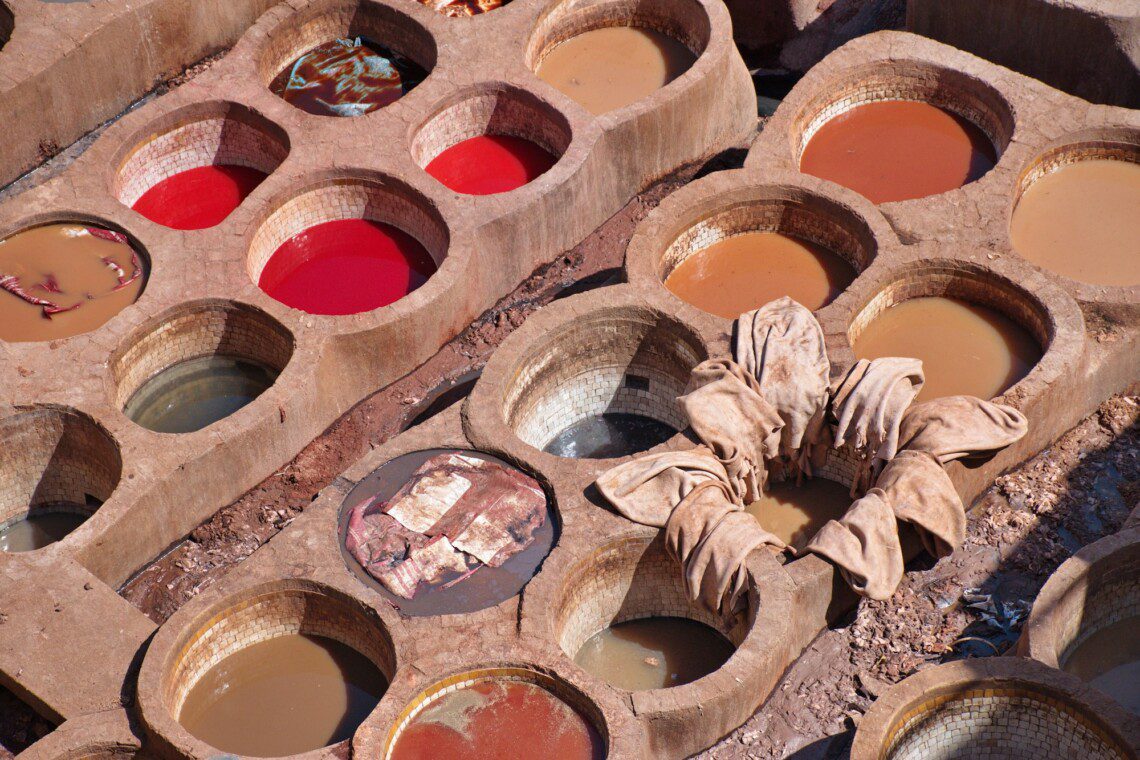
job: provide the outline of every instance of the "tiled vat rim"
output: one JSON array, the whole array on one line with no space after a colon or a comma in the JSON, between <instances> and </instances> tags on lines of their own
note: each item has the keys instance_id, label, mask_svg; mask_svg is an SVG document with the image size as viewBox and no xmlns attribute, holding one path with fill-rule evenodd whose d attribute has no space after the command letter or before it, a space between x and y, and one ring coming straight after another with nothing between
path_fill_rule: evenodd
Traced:
<instances>
[{"instance_id":1,"label":"tiled vat rim","mask_svg":"<svg viewBox=\"0 0 1140 760\"><path fill-rule=\"evenodd\" d=\"M798 171L800 153L811 135L825 120L868 101L886 99L923 99L960 113L983 129L998 148L999 162L985 177L958 189L920 199L882 204L879 209L906 243L923 240L966 241L1015 256L1009 240L1009 218L1025 181L1035 179L1039 167L1047 171L1059 162L1108 155L1135 161L1140 140L1140 111L1093 105L967 53L917 35L900 32L880 32L855 39L820 61L793 89L750 150L745 166L762 171ZM1083 302L1134 307L1140 304L1140 287L1105 287L1083 284L1049 273Z\"/></svg>"},{"instance_id":2,"label":"tiled vat rim","mask_svg":"<svg viewBox=\"0 0 1140 760\"><path fill-rule=\"evenodd\" d=\"M1004 737L1012 737L1025 754L1011 754L1012 747L992 744L993 757L1035 758L1076 753L1099 760L1133 760L1140 745L1140 721L1074 677L1026 658L1000 657L957 661L929 668L900 682L879 698L861 720L851 750L851 760L917 760L921 758L957 757L955 750L966 737L995 728Z\"/></svg>"},{"instance_id":3,"label":"tiled vat rim","mask_svg":"<svg viewBox=\"0 0 1140 760\"><path fill-rule=\"evenodd\" d=\"M556 8L561 0L520 0L478 19L447 19L412 0L312 0L279 5L263 15L224 58L198 79L124 116L60 176L0 205L0 235L53 221L80 220L126 231L151 262L150 278L141 299L99 330L54 344L6 344L3 353L18 372L0 371L0 401L17 405L57 403L89 415L109 431L123 459L123 478L108 503L70 537L40 552L45 556L72 557L113 586L283 463L354 403L415 367L542 264L574 245L662 172L705 157L737 141L754 126L754 91L729 34L727 12L716 0L656 0L643 6L684 27L686 19L710 37L698 62L682 78L640 102L598 120L538 79L523 60L539 16ZM310 316L285 307L262 293L253 281L274 245L305 222L362 214L394 222L421 238L443 266L422 288L398 302L370 313L340 317ZM269 363L285 367L277 383L249 407L197 433L157 438L124 418L119 405L136 385L175 360L226 348L206 325L173 328L203 303L202 312L260 312L266 334L282 334L293 348ZM435 62L431 76L399 102L361 118L337 119L307 115L269 92L258 66L281 58L283 40L317 41L305 18L325 19L319 29L331 36L384 27L398 46L411 45ZM565 155L551 171L517 191L483 199L449 192L423 171L424 146L459 139L463 131L427 137L452 117L496 126L514 119ZM155 180L216 154L274 171L225 221L210 229L182 233L151 223L123 205ZM668 145L652 144L640 172L612 172L615 144L601 139L610 130L662 134L677 108L690 109L722 126L719 132L677 130ZM230 478L206 478L174 493L170 473L228 471ZM131 520L177 499L181 509L171 520ZM155 155L167 163L156 174L143 167ZM489 98L502 105L489 114Z\"/></svg>"},{"instance_id":4,"label":"tiled vat rim","mask_svg":"<svg viewBox=\"0 0 1140 760\"><path fill-rule=\"evenodd\" d=\"M126 760L130 758L142 759L151 757L141 752L141 742L131 729L129 717L125 710L117 709L82 716L69 720L20 754L21 760Z\"/></svg>"}]
</instances>

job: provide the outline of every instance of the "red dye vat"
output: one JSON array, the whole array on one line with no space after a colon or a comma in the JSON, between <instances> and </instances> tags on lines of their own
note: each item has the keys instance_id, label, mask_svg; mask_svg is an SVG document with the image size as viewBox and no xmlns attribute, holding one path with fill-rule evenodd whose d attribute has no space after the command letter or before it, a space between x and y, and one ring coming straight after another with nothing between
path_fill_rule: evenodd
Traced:
<instances>
[{"instance_id":1,"label":"red dye vat","mask_svg":"<svg viewBox=\"0 0 1140 760\"><path fill-rule=\"evenodd\" d=\"M440 758L464 758L468 760L599 760L605 756L605 747L598 732L581 714L546 690L527 682L502 680L477 683L439 697L415 717L398 738L391 754L391 760L436 760Z\"/></svg>"},{"instance_id":2,"label":"red dye vat","mask_svg":"<svg viewBox=\"0 0 1140 760\"><path fill-rule=\"evenodd\" d=\"M427 165L426 171L453 191L466 194L485 195L506 192L525 185L551 168L558 159L536 143L517 137L501 135L484 135L465 140L445 150Z\"/></svg>"},{"instance_id":3,"label":"red dye vat","mask_svg":"<svg viewBox=\"0 0 1140 760\"><path fill-rule=\"evenodd\" d=\"M313 226L283 243L270 258L259 279L259 287L273 298L289 306L312 314L343 315L369 311L394 302L422 285L436 271L436 264L423 246L416 239L391 225L360 219L348 219L328 222Z\"/></svg>"},{"instance_id":4,"label":"red dye vat","mask_svg":"<svg viewBox=\"0 0 1140 760\"><path fill-rule=\"evenodd\" d=\"M210 165L187 170L174 175L153 186L136 201L133 208L148 219L173 229L188 230L208 228L223 221L267 175L263 172L249 167L232 165Z\"/></svg>"}]
</instances>

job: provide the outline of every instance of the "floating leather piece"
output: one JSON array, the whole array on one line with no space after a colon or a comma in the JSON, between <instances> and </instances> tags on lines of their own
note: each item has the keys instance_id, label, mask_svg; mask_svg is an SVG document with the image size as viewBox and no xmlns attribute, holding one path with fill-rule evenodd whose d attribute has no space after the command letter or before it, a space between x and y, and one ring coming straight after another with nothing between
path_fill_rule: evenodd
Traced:
<instances>
[{"instance_id":1,"label":"floating leather piece","mask_svg":"<svg viewBox=\"0 0 1140 760\"><path fill-rule=\"evenodd\" d=\"M927 452L943 464L961 458L1006 447L1022 438L1028 430L1028 421L1022 413L1014 408L973 397L960 395L940 398L914 405L905 414L900 429L899 448Z\"/></svg>"},{"instance_id":2,"label":"floating leather piece","mask_svg":"<svg viewBox=\"0 0 1140 760\"><path fill-rule=\"evenodd\" d=\"M885 466L875 485L884 492L897 519L909 523L915 527L926 550L936 558L947 556L960 547L965 537L966 519L964 506L949 477L937 459L925 452L902 450Z\"/></svg>"},{"instance_id":3,"label":"floating leather piece","mask_svg":"<svg viewBox=\"0 0 1140 760\"><path fill-rule=\"evenodd\" d=\"M833 413L837 421L833 444L836 449L850 443L863 458L863 466L851 486L853 495L867 486L881 463L890 460L898 450L899 430L905 412L921 389L924 382L921 361L897 356L869 360L859 359L838 385L832 397Z\"/></svg>"},{"instance_id":4,"label":"floating leather piece","mask_svg":"<svg viewBox=\"0 0 1140 760\"><path fill-rule=\"evenodd\" d=\"M478 15L500 7L506 3L501 0L418 0L423 4L431 8L437 12L448 17L468 17Z\"/></svg>"},{"instance_id":5,"label":"floating leather piece","mask_svg":"<svg viewBox=\"0 0 1140 760\"><path fill-rule=\"evenodd\" d=\"M735 360L757 379L763 398L775 407L784 423L779 453L797 466L810 466L811 447L819 441L828 404L830 365L826 352L823 331L811 311L790 298L784 297L771 302L754 311L743 314L736 320Z\"/></svg>"},{"instance_id":6,"label":"floating leather piece","mask_svg":"<svg viewBox=\"0 0 1140 760\"><path fill-rule=\"evenodd\" d=\"M894 593L903 575L904 563L898 535L895 515L885 493L881 489L873 488L865 496L853 503L844 516L838 520L828 521L809 542L806 549L824 557L836 565L847 582L857 593L878 600L887 599Z\"/></svg>"},{"instance_id":7,"label":"floating leather piece","mask_svg":"<svg viewBox=\"0 0 1140 760\"><path fill-rule=\"evenodd\" d=\"M654 527L664 527L675 507L700 485L712 481L720 483L730 492L727 474L724 467L707 447L698 447L691 450L649 454L618 465L604 473L597 479L596 485L603 496L625 517L635 522Z\"/></svg>"},{"instance_id":8,"label":"floating leather piece","mask_svg":"<svg viewBox=\"0 0 1140 760\"><path fill-rule=\"evenodd\" d=\"M688 393L677 399L693 430L724 466L730 486L736 495L735 501L749 503L759 498L765 483L765 459L775 456L778 452L782 422L777 410L761 395L756 380L739 365L729 360L707 360L693 369Z\"/></svg>"}]
</instances>

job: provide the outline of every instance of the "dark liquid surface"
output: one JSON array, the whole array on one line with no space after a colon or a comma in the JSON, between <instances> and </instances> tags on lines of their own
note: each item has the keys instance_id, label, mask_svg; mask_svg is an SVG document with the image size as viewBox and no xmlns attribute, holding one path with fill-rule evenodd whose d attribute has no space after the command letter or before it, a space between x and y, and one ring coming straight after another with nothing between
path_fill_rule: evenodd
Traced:
<instances>
[{"instance_id":1,"label":"dark liquid surface","mask_svg":"<svg viewBox=\"0 0 1140 760\"><path fill-rule=\"evenodd\" d=\"M600 760L605 757L604 744L596 729L576 710L543 688L521 681L498 680L481 682L439 697L415 717L399 736L391 754L392 760L439 760L446 758L478 760Z\"/></svg>"},{"instance_id":2,"label":"dark liquid surface","mask_svg":"<svg viewBox=\"0 0 1140 760\"><path fill-rule=\"evenodd\" d=\"M800 160L801 171L849 187L875 203L916 199L958 188L983 176L996 164L996 152L987 135L977 126L958 115L928 103L905 101L884 101L865 104L840 114L822 125L809 141Z\"/></svg>"},{"instance_id":3,"label":"dark liquid surface","mask_svg":"<svg viewBox=\"0 0 1140 760\"><path fill-rule=\"evenodd\" d=\"M451 587L429 587L421 584L414 598L406 599L395 595L372 578L344 548L348 517L352 507L373 494L382 500L391 499L417 468L433 456L447 451L462 454L468 454L509 466L505 461L483 452L467 452L455 449L432 449L407 454L389 461L363 479L350 493L343 503L340 519L340 546L347 565L356 577L379 593L403 614L411 617L471 612L493 606L516 595L536 573L553 546L557 535L554 516L548 511L547 518L534 534L534 540L527 548L511 557L499 567L485 565Z\"/></svg>"},{"instance_id":4,"label":"dark liquid surface","mask_svg":"<svg viewBox=\"0 0 1140 760\"><path fill-rule=\"evenodd\" d=\"M823 247L807 241L774 232L749 232L727 238L689 256L670 273L665 282L667 288L685 301L707 312L731 319L787 295L808 309L816 310L831 302L855 277L854 269L845 260Z\"/></svg>"},{"instance_id":5,"label":"dark liquid surface","mask_svg":"<svg viewBox=\"0 0 1140 760\"><path fill-rule=\"evenodd\" d=\"M792 481L786 481L772 485L759 500L747 506L746 510L755 517L762 527L798 550L803 548L827 521L841 517L852 503L848 488L837 482L821 477L805 480L799 487Z\"/></svg>"},{"instance_id":6,"label":"dark liquid surface","mask_svg":"<svg viewBox=\"0 0 1140 760\"><path fill-rule=\"evenodd\" d=\"M992 309L945 297L920 297L901 302L887 309L872 320L852 346L856 357L870 359L889 356L919 358L923 363L925 383L916 401L961 394L989 399L1002 393L1027 374L1041 357L1041 348L1029 332L1004 315Z\"/></svg>"},{"instance_id":7,"label":"dark liquid surface","mask_svg":"<svg viewBox=\"0 0 1140 760\"><path fill-rule=\"evenodd\" d=\"M148 381L135 392L125 406L124 413L142 427L161 433L183 433L196 431L227 417L250 403L273 384L278 372L259 364L226 356L212 355L179 363L163 371Z\"/></svg>"},{"instance_id":8,"label":"dark liquid surface","mask_svg":"<svg viewBox=\"0 0 1140 760\"><path fill-rule=\"evenodd\" d=\"M687 618L671 617L655 617L624 622L604 629L587 640L573 659L585 670L617 687L631 691L672 687L689 683L720 668L735 651L731 643L710 626Z\"/></svg>"},{"instance_id":9,"label":"dark liquid surface","mask_svg":"<svg viewBox=\"0 0 1140 760\"><path fill-rule=\"evenodd\" d=\"M1140 615L1120 620L1098 631L1083 642L1066 660L1064 668L1112 697L1131 712L1140 715Z\"/></svg>"},{"instance_id":10,"label":"dark liquid surface","mask_svg":"<svg viewBox=\"0 0 1140 760\"><path fill-rule=\"evenodd\" d=\"M88 515L68 512L50 512L45 513L32 514L4 528L0 528L0 551L15 552L30 551L44 547L61 539L78 527L87 519Z\"/></svg>"},{"instance_id":11,"label":"dark liquid surface","mask_svg":"<svg viewBox=\"0 0 1140 760\"><path fill-rule=\"evenodd\" d=\"M381 672L362 654L336 641L323 637L289 634L244 647L215 665L190 690L179 714L179 722L196 737L225 752L262 757L274 757L305 752L347 739L376 705L389 684Z\"/></svg>"},{"instance_id":12,"label":"dark liquid surface","mask_svg":"<svg viewBox=\"0 0 1140 760\"><path fill-rule=\"evenodd\" d=\"M575 423L561 432L542 449L547 453L568 458L612 458L639 453L662 443L678 432L671 426L651 418L629 413L606 413L592 416Z\"/></svg>"}]
</instances>

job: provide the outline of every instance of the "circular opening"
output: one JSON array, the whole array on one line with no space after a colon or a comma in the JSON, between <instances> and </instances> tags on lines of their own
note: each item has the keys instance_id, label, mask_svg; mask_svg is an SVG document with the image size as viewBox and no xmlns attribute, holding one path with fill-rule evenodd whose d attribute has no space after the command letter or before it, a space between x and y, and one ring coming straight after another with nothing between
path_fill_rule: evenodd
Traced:
<instances>
[{"instance_id":1,"label":"circular opening","mask_svg":"<svg viewBox=\"0 0 1140 760\"><path fill-rule=\"evenodd\" d=\"M702 344L683 324L647 309L627 308L603 309L576 319L561 330L549 334L521 358L516 370L505 375L516 379L507 390L503 411L509 427L527 444L559 456L575 458L608 458L638 453L661 443L688 425L675 398L684 393L692 368L707 356Z\"/></svg>"},{"instance_id":2,"label":"circular opening","mask_svg":"<svg viewBox=\"0 0 1140 760\"><path fill-rule=\"evenodd\" d=\"M593 114L601 114L639 101L678 78L688 70L708 45L712 27L705 11L695 0L660 0L650 3L633 0L596 0L581 3L568 1L557 4L540 19L528 43L525 61L539 77L576 101Z\"/></svg>"},{"instance_id":3,"label":"circular opening","mask_svg":"<svg viewBox=\"0 0 1140 760\"><path fill-rule=\"evenodd\" d=\"M1136 256L1136 241L1140 239L1140 218L1134 212L1140 205L1140 132L1114 130L1095 139L1062 145L1046 152L1034 160L1021 176L1010 226L1011 243L1019 255L1046 269L1081 282L1097 285L1127 286L1140 284L1140 256Z\"/></svg>"},{"instance_id":4,"label":"circular opening","mask_svg":"<svg viewBox=\"0 0 1140 760\"><path fill-rule=\"evenodd\" d=\"M480 15L507 5L512 0L417 0L422 4L431 8L436 12L442 15L453 18L462 18Z\"/></svg>"},{"instance_id":5,"label":"circular opening","mask_svg":"<svg viewBox=\"0 0 1140 760\"><path fill-rule=\"evenodd\" d=\"M308 751L346 740L376 705L396 670L392 640L374 611L338 592L302 583L291 583L282 588L255 590L223 604L180 638L175 662L164 675L162 687L166 706L187 731L213 747L239 755L284 756Z\"/></svg>"},{"instance_id":6,"label":"circular opening","mask_svg":"<svg viewBox=\"0 0 1140 760\"><path fill-rule=\"evenodd\" d=\"M945 396L963 394L988 399L1005 393L1032 370L1052 341L1053 329L1047 310L1035 297L996 274L963 263L926 263L881 289L857 315L847 330L856 357L871 359L888 356L904 356L922 359L925 383L916 400L923 401Z\"/></svg>"},{"instance_id":7,"label":"circular opening","mask_svg":"<svg viewBox=\"0 0 1140 760\"><path fill-rule=\"evenodd\" d=\"M793 154L798 157L801 171L851 188L875 203L908 200L945 192L977 180L992 168L1008 144L1014 128L1013 112L1000 94L991 87L961 72L921 63L876 64L858 70L807 103L799 112L792 129Z\"/></svg>"},{"instance_id":8,"label":"circular opening","mask_svg":"<svg viewBox=\"0 0 1140 760\"><path fill-rule=\"evenodd\" d=\"M123 232L86 222L57 222L25 229L0 240L0 339L12 342L48 341L75 336L98 328L137 300L145 286L148 272L147 260L140 247Z\"/></svg>"},{"instance_id":9,"label":"circular opening","mask_svg":"<svg viewBox=\"0 0 1140 760\"><path fill-rule=\"evenodd\" d=\"M109 434L91 418L73 410L57 407L37 407L0 421L0 497L0 549L8 551L28 551L40 548L60 539L81 523L111 496L121 477L122 462L118 446Z\"/></svg>"},{"instance_id":10,"label":"circular opening","mask_svg":"<svg viewBox=\"0 0 1140 760\"><path fill-rule=\"evenodd\" d=\"M427 281L447 256L450 232L429 201L401 181L385 177L340 177L319 182L279 206L259 228L251 245L247 266L250 277L267 294L283 304L312 314L343 315L369 311L395 302Z\"/></svg>"},{"instance_id":11,"label":"circular opening","mask_svg":"<svg viewBox=\"0 0 1140 760\"><path fill-rule=\"evenodd\" d=\"M384 755L385 760L407 760L424 757L518 757L521 743L533 757L568 757L601 760L606 757L608 740L605 721L600 709L583 694L556 676L524 667L500 666L459 673L436 683L419 694L403 712L390 733Z\"/></svg>"},{"instance_id":12,"label":"circular opening","mask_svg":"<svg viewBox=\"0 0 1140 760\"><path fill-rule=\"evenodd\" d=\"M174 123L169 126L150 126L148 133L158 135L137 146L122 163L115 177L113 192L120 201L154 222L176 229L190 230L211 227L223 221L265 177L280 165L288 153L288 137L283 130L245 107L230 103L211 103L173 115Z\"/></svg>"},{"instance_id":13,"label":"circular opening","mask_svg":"<svg viewBox=\"0 0 1140 760\"><path fill-rule=\"evenodd\" d=\"M688 599L677 562L668 555L660 536L654 539L630 538L608 543L568 572L559 597L550 609L555 618L554 635L563 651L591 674L621 689L634 690L671 687L690 682L719 669L746 637L756 618L757 598L754 590L748 593L744 610L735 614L715 614Z\"/></svg>"},{"instance_id":14,"label":"circular opening","mask_svg":"<svg viewBox=\"0 0 1140 760\"><path fill-rule=\"evenodd\" d=\"M1025 760L1056 756L1062 747L1065 755L1110 760L1123 760L1131 755L1100 729L1097 717L1058 693L1032 683L996 679L942 689L942 695L924 695L919 702L901 711L904 717L889 729L890 740L882 756L888 760L950 760L986 756Z\"/></svg>"},{"instance_id":15,"label":"circular opening","mask_svg":"<svg viewBox=\"0 0 1140 760\"><path fill-rule=\"evenodd\" d=\"M874 234L864 220L835 202L802 191L776 192L774 197L734 202L707 216L686 222L687 228L673 239L663 253L658 271L668 289L683 300L707 312L729 319L787 295L811 310L822 308L838 296L871 261L877 249Z\"/></svg>"},{"instance_id":16,"label":"circular opening","mask_svg":"<svg viewBox=\"0 0 1140 760\"><path fill-rule=\"evenodd\" d=\"M0 49L2 49L10 39L14 30L15 24L15 18L13 13L6 2L0 2Z\"/></svg>"},{"instance_id":17,"label":"circular opening","mask_svg":"<svg viewBox=\"0 0 1140 760\"><path fill-rule=\"evenodd\" d=\"M801 552L828 520L839 520L855 500L851 493L851 485L855 480L860 469L861 460L850 443L841 447L828 449L823 463L813 462L813 476L798 483L796 477L786 478L780 473L772 474L760 499L745 506L745 510L754 516L763 528L772 533L797 553Z\"/></svg>"},{"instance_id":18,"label":"circular opening","mask_svg":"<svg viewBox=\"0 0 1140 760\"><path fill-rule=\"evenodd\" d=\"M260 56L259 72L270 90L294 106L311 114L326 116L359 116L394 102L420 83L435 65L436 47L432 35L408 16L389 6L364 0L359 2L317 2L293 14L268 37Z\"/></svg>"},{"instance_id":19,"label":"circular opening","mask_svg":"<svg viewBox=\"0 0 1140 760\"><path fill-rule=\"evenodd\" d=\"M156 432L181 433L202 429L226 417L255 400L265 390L270 387L291 358L295 342L288 330L263 312L247 305L221 301L191 303L177 308L127 340L110 362L116 390L115 403L136 423Z\"/></svg>"},{"instance_id":20,"label":"circular opening","mask_svg":"<svg viewBox=\"0 0 1140 760\"><path fill-rule=\"evenodd\" d=\"M348 567L360 580L376 590L405 615L421 616L472 612L496 605L518 594L536 572L554 544L559 530L547 496L538 481L502 460L486 453L453 449L432 449L406 454L389 461L363 479L344 500L340 514L340 543Z\"/></svg>"},{"instance_id":21,"label":"circular opening","mask_svg":"<svg viewBox=\"0 0 1140 760\"><path fill-rule=\"evenodd\" d=\"M413 140L411 149L414 160L434 178L453 191L466 194L482 195L506 192L525 185L550 169L568 148L572 137L570 125L562 114L526 91L503 85L492 85L467 94L439 110L420 127Z\"/></svg>"}]
</instances>

